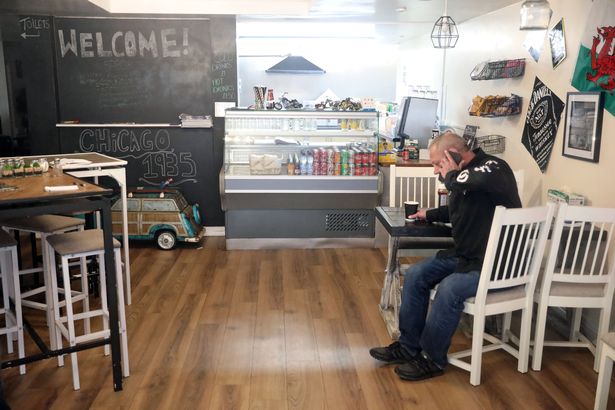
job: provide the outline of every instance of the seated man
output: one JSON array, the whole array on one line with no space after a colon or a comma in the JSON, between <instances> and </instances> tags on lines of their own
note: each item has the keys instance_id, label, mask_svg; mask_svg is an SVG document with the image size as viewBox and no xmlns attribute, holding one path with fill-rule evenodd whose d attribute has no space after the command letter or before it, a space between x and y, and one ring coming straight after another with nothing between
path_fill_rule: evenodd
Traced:
<instances>
[{"instance_id":1,"label":"seated man","mask_svg":"<svg viewBox=\"0 0 615 410\"><path fill-rule=\"evenodd\" d=\"M447 352L458 324L467 298L475 296L494 212L496 206L502 205L508 208L522 207L514 175L507 163L499 158L485 154L480 148L473 151L469 150L463 138L450 131L435 138L429 148L430 159L436 173L449 191L448 205L429 210L421 209L413 217L429 221L450 222L455 246L451 249L439 251L436 255L411 266L405 274L399 318L400 339L388 346L370 349L371 356L388 364L399 364L395 371L401 379L414 381L441 375L447 363ZM430 292L438 283L438 290L428 315Z\"/></svg>"}]
</instances>

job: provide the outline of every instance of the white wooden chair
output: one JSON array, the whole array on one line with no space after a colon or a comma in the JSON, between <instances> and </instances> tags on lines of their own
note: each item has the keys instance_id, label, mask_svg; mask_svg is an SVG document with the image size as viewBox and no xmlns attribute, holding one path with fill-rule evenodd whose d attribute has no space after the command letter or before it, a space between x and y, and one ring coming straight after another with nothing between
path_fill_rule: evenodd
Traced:
<instances>
[{"instance_id":1,"label":"white wooden chair","mask_svg":"<svg viewBox=\"0 0 615 410\"><path fill-rule=\"evenodd\" d=\"M410 200L419 202L419 208L433 208L437 207L439 203L438 194L438 189L445 187L438 181L438 175L433 173L433 167L398 167L391 164L390 171L389 193L390 191L389 204L390 207L403 207L404 201ZM414 254L416 250L436 250L453 247L454 243L452 238L401 238L399 250L412 250ZM401 255L403 251L398 253Z\"/></svg>"},{"instance_id":2,"label":"white wooden chair","mask_svg":"<svg viewBox=\"0 0 615 410\"><path fill-rule=\"evenodd\" d=\"M527 372L528 368L533 296L555 206L549 204L542 207L507 209L501 206L496 206L476 296L465 301L464 312L474 316L472 343L472 349L448 354L449 363L460 368L470 371L470 383L475 386L480 384L482 353L502 348L518 359L518 370L523 373ZM522 310L520 335L518 339L510 335L509 320L503 332L518 342L518 349L507 342L507 338L499 339L484 332L486 317L514 311ZM470 363L460 359L468 356L472 357ZM483 347L483 338L491 343Z\"/></svg>"},{"instance_id":3,"label":"white wooden chair","mask_svg":"<svg viewBox=\"0 0 615 410\"><path fill-rule=\"evenodd\" d=\"M578 347L587 347L595 355L594 370L598 371L601 345L600 338L608 332L615 284L615 263L611 260L612 267L608 267L608 257L613 255L612 248L612 239L615 228L615 209L580 206L571 206L560 204L553 230L549 257L536 298L538 305L534 349L532 366L533 370L541 370L543 346ZM545 329L548 306L567 307L575 308L572 321L569 340L560 342L556 341L545 341ZM596 346L580 332L582 308L593 308L600 309Z\"/></svg>"}]
</instances>

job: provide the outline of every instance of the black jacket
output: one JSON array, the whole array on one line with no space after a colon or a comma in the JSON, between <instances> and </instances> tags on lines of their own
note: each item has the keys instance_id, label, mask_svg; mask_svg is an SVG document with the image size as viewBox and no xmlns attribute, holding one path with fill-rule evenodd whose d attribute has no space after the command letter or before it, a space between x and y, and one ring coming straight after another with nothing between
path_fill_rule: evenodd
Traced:
<instances>
[{"instance_id":1,"label":"black jacket","mask_svg":"<svg viewBox=\"0 0 615 410\"><path fill-rule=\"evenodd\" d=\"M426 216L428 221L450 222L452 226L452 235L456 246L451 249L440 251L438 256L456 256L460 258L455 272L467 272L481 269L496 205L502 205L508 208L519 208L521 204L514 175L508 164L502 159L486 154L479 148L473 152L477 155L460 171L451 171L446 174L444 183L449 192L448 206L428 210Z\"/></svg>"}]
</instances>

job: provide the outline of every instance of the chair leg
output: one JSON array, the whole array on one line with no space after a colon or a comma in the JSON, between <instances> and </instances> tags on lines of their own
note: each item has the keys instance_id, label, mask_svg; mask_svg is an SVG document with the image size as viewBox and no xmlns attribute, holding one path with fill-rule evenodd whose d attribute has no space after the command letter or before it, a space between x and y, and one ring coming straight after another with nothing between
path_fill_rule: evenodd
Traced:
<instances>
[{"instance_id":1,"label":"chair leg","mask_svg":"<svg viewBox=\"0 0 615 410\"><path fill-rule=\"evenodd\" d=\"M611 305L610 301L608 301L600 312L598 327L598 332L597 337L595 354L594 363L594 371L598 372L600 362L601 352L604 347L604 343L602 341L602 336L609 332L609 325L611 313Z\"/></svg>"},{"instance_id":2,"label":"chair leg","mask_svg":"<svg viewBox=\"0 0 615 410\"><path fill-rule=\"evenodd\" d=\"M61 349L62 347L62 333L57 327L60 322L61 310L59 303L55 252L46 241L43 241L43 251L44 263L46 263L48 267L44 277L46 284L50 289L46 295L46 299L48 306L48 312L50 311L52 316L50 329L50 346L52 350ZM64 355L57 356L58 366L60 367L64 366Z\"/></svg>"},{"instance_id":3,"label":"chair leg","mask_svg":"<svg viewBox=\"0 0 615 410\"><path fill-rule=\"evenodd\" d=\"M613 361L612 357L615 357L615 351L612 347L605 345L599 357L600 361L599 371L596 394L594 408L594 410L606 410L607 406L612 373Z\"/></svg>"},{"instance_id":4,"label":"chair leg","mask_svg":"<svg viewBox=\"0 0 615 410\"><path fill-rule=\"evenodd\" d=\"M128 342L125 309L124 291L122 279L122 266L120 250L116 248L115 253L115 265L116 269L117 291L118 296L117 300L118 306L118 311L120 330L120 334L122 353L122 362L123 376L128 378L130 374L129 367Z\"/></svg>"},{"instance_id":5,"label":"chair leg","mask_svg":"<svg viewBox=\"0 0 615 410\"><path fill-rule=\"evenodd\" d=\"M89 301L88 273L86 257L80 257L81 290L84 296L82 303L83 312L90 312ZM88 334L91 333L91 324L90 318L84 318L84 334Z\"/></svg>"},{"instance_id":6,"label":"chair leg","mask_svg":"<svg viewBox=\"0 0 615 410\"><path fill-rule=\"evenodd\" d=\"M57 273L55 267L55 250L49 246L46 239L48 235L44 234L41 234L41 249L43 269L43 279L46 292L45 299L49 333L50 347L53 350L58 349L57 342L54 309L60 311L57 296ZM55 294L52 288L52 281L56 281Z\"/></svg>"},{"instance_id":7,"label":"chair leg","mask_svg":"<svg viewBox=\"0 0 615 410\"><path fill-rule=\"evenodd\" d=\"M527 373L529 361L529 350L531 330L532 307L533 301L529 299L529 302L523 310L522 308L522 315L519 339L518 366L518 371L522 373Z\"/></svg>"},{"instance_id":8,"label":"chair leg","mask_svg":"<svg viewBox=\"0 0 615 410\"><path fill-rule=\"evenodd\" d=\"M509 340L509 334L511 323L512 316L512 312L505 312L503 316L502 331L501 338L502 342L507 343Z\"/></svg>"},{"instance_id":9,"label":"chair leg","mask_svg":"<svg viewBox=\"0 0 615 410\"><path fill-rule=\"evenodd\" d=\"M547 312L547 303L539 303L537 314L536 323L536 329L534 339L534 344L532 365L532 369L536 371L541 371L541 364L544 345L545 332Z\"/></svg>"},{"instance_id":10,"label":"chair leg","mask_svg":"<svg viewBox=\"0 0 615 410\"><path fill-rule=\"evenodd\" d=\"M2 257L1 276L2 295L4 314L5 320L5 324L6 328L12 327L12 321L10 317L9 289L7 279L9 270L8 261L8 252L3 249L1 259ZM9 354L13 353L12 332L6 333L7 351Z\"/></svg>"},{"instance_id":11,"label":"chair leg","mask_svg":"<svg viewBox=\"0 0 615 410\"><path fill-rule=\"evenodd\" d=\"M66 324L67 324L69 339L69 346L72 347L76 346L76 334L75 330L73 309L72 294L71 290L68 260L66 257L62 257L62 271L64 283L65 299L65 304L67 319ZM71 353L71 364L74 390L79 390L80 388L77 353Z\"/></svg>"},{"instance_id":12,"label":"chair leg","mask_svg":"<svg viewBox=\"0 0 615 410\"><path fill-rule=\"evenodd\" d=\"M14 275L9 276L9 280L12 284L13 294L14 294L15 314L17 329L18 357L23 359L25 356L25 350L23 328L23 317L21 301L21 292L19 280L19 269L16 249L13 249L10 253L10 262L12 269L10 270ZM19 373L23 375L26 373L26 366L22 364L19 368Z\"/></svg>"},{"instance_id":13,"label":"chair leg","mask_svg":"<svg viewBox=\"0 0 615 410\"><path fill-rule=\"evenodd\" d=\"M569 333L569 341L575 342L579 340L579 336L582 314L582 308L572 308L572 312L571 325Z\"/></svg>"},{"instance_id":14,"label":"chair leg","mask_svg":"<svg viewBox=\"0 0 615 410\"><path fill-rule=\"evenodd\" d=\"M101 307L102 311L105 312L102 316L103 330L109 330L108 309L107 299L106 282L106 268L104 262L104 256L105 255L101 254L98 256L99 274L100 289ZM107 343L104 347L104 355L106 356L110 354L110 347Z\"/></svg>"},{"instance_id":15,"label":"chair leg","mask_svg":"<svg viewBox=\"0 0 615 410\"><path fill-rule=\"evenodd\" d=\"M482 314L475 314L474 319L472 342L471 367L470 374L470 383L474 386L478 386L480 383L482 359L483 336L485 324L485 316Z\"/></svg>"}]
</instances>

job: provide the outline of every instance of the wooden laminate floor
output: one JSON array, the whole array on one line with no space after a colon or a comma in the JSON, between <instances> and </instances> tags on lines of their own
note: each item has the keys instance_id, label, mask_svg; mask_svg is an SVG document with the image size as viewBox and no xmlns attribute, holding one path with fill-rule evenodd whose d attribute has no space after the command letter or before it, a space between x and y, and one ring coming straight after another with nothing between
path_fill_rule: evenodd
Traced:
<instances>
[{"instance_id":1,"label":"wooden laminate floor","mask_svg":"<svg viewBox=\"0 0 615 410\"><path fill-rule=\"evenodd\" d=\"M546 348L542 372L517 373L515 359L501 350L483 356L482 384L478 387L470 386L468 372L450 366L440 378L415 383L400 381L390 367L383 366L368 355L369 347L391 343L377 309L386 254L380 249L352 249L224 251L224 238L206 238L201 250L187 245L170 252L157 251L151 244L131 247L133 282L133 302L128 311L131 376L124 380L124 391L113 392L109 357L102 356L102 348L79 353L81 391L72 391L70 360L64 368L58 368L54 359L29 365L26 375L20 376L16 369L2 370L2 379L8 403L15 409L334 409L587 409L593 407L597 376L592 369L593 356L587 350ZM27 316L44 335L43 317L39 312L27 310ZM470 341L458 331L451 349L468 348ZM27 351L34 354L36 347L28 339ZM612 391L610 404L615 408L615 397Z\"/></svg>"}]
</instances>

